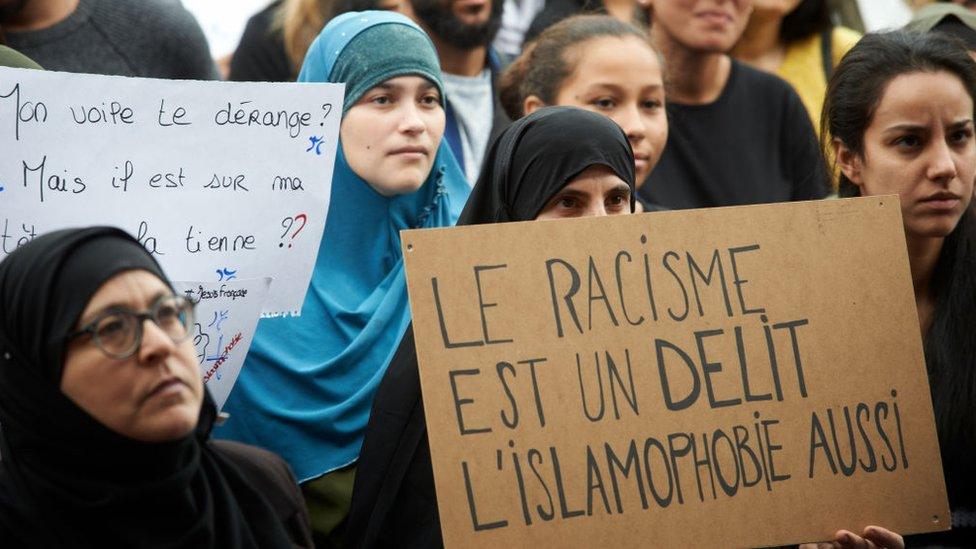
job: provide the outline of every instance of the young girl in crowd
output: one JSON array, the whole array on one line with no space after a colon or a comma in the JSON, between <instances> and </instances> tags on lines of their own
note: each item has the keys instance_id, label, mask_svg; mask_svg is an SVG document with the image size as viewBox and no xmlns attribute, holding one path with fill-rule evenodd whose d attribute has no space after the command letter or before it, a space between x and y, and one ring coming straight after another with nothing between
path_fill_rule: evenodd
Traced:
<instances>
[{"instance_id":1,"label":"young girl in crowd","mask_svg":"<svg viewBox=\"0 0 976 549\"><path fill-rule=\"evenodd\" d=\"M842 57L860 39L860 34L845 27L835 27L830 20L828 0L753 0L753 10L742 36L732 51L732 56L759 69L778 75L791 84L801 98L814 124L814 129L818 128L827 82Z\"/></svg>"},{"instance_id":2,"label":"young girl in crowd","mask_svg":"<svg viewBox=\"0 0 976 549\"><path fill-rule=\"evenodd\" d=\"M652 13L651 33L654 44L665 60L665 80L668 84L669 139L660 161L641 191L642 196L653 203L673 208L705 207L822 198L827 194L823 167L810 118L799 97L787 83L774 76L734 61L726 54L738 40L748 19L750 2L746 0L640 0Z\"/></svg>"},{"instance_id":3,"label":"young girl in crowd","mask_svg":"<svg viewBox=\"0 0 976 549\"><path fill-rule=\"evenodd\" d=\"M976 172L976 142L973 123L976 94L976 66L962 47L939 34L892 33L866 36L844 58L830 83L824 108L822 135L828 137L841 172L839 192L841 196L899 194L910 263L952 517L952 531L908 540L910 544L970 547L976 534L976 475L971 461L976 453L976 271L976 219L971 203Z\"/></svg>"},{"instance_id":4,"label":"young girl in crowd","mask_svg":"<svg viewBox=\"0 0 976 549\"><path fill-rule=\"evenodd\" d=\"M428 36L405 16L389 12L346 13L332 20L311 47L299 78L305 82L345 82L345 100L326 228L301 316L261 320L243 369L224 409L232 416L217 432L218 436L253 443L278 452L291 464L305 491L314 530L319 534L333 531L346 514L352 489L353 463L357 460L375 390L410 321L399 234L400 229L453 226L471 188L441 138L445 128L444 99L437 56Z\"/></svg>"},{"instance_id":5,"label":"young girl in crowd","mask_svg":"<svg viewBox=\"0 0 976 549\"><path fill-rule=\"evenodd\" d=\"M480 177L458 223L462 225L632 213L634 202L634 158L626 136L619 126L604 116L573 107L544 108L512 124L491 146ZM436 547L442 544L412 330L408 330L377 392L358 467L346 541L350 547Z\"/></svg>"},{"instance_id":6,"label":"young girl in crowd","mask_svg":"<svg viewBox=\"0 0 976 549\"><path fill-rule=\"evenodd\" d=\"M217 412L200 376L195 349L189 337L193 321L193 304L176 294L156 262L139 242L119 229L103 228L61 230L38 237L0 261L0 455L0 547L88 548L121 547L265 548L312 547L308 519L298 487L285 462L267 451L235 443L207 441Z\"/></svg>"},{"instance_id":7,"label":"young girl in crowd","mask_svg":"<svg viewBox=\"0 0 976 549\"><path fill-rule=\"evenodd\" d=\"M508 114L514 120L548 105L568 105L580 107L609 116L623 129L634 151L637 186L643 183L660 157L667 141L668 128L661 60L650 44L645 33L636 27L605 15L573 16L547 29L510 65L503 77L500 92ZM644 203L642 209L655 209L650 203Z\"/></svg>"}]
</instances>

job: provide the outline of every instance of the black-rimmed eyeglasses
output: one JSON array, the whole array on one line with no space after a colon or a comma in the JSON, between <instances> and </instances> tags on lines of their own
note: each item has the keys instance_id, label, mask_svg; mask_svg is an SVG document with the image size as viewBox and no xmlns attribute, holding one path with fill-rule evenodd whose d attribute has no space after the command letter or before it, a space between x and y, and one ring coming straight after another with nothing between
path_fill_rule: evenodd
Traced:
<instances>
[{"instance_id":1,"label":"black-rimmed eyeglasses","mask_svg":"<svg viewBox=\"0 0 976 549\"><path fill-rule=\"evenodd\" d=\"M142 342L145 320L151 320L176 343L181 343L189 337L194 320L194 304L185 297L177 295L167 295L159 298L148 311L139 312L123 307L111 308L99 314L90 322L79 330L67 336L67 342L88 334L96 346L108 357L116 359L126 359L135 354Z\"/></svg>"}]
</instances>

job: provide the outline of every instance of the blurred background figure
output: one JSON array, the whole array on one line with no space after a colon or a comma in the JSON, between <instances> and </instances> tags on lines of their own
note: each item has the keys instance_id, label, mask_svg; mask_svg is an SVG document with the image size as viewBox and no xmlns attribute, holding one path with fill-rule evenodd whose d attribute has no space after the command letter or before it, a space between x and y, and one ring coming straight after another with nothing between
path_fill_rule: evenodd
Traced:
<instances>
[{"instance_id":1,"label":"blurred background figure","mask_svg":"<svg viewBox=\"0 0 976 549\"><path fill-rule=\"evenodd\" d=\"M912 31L923 32L939 32L953 36L963 41L970 53L970 56L976 59L976 12L969 9L958 3L946 2L937 2L925 6L918 10L912 20L905 28ZM972 2L975 9L976 2Z\"/></svg>"},{"instance_id":2,"label":"blurred background figure","mask_svg":"<svg viewBox=\"0 0 976 549\"><path fill-rule=\"evenodd\" d=\"M941 3L950 3L958 5L963 7L972 11L976 11L976 0L937 0Z\"/></svg>"},{"instance_id":3,"label":"blurred background figure","mask_svg":"<svg viewBox=\"0 0 976 549\"><path fill-rule=\"evenodd\" d=\"M229 73L229 63L241 38L246 24L251 16L257 12L266 8L271 0L178 0L196 17L208 41L212 56L216 61L222 78L226 79Z\"/></svg>"},{"instance_id":4,"label":"blurred background figure","mask_svg":"<svg viewBox=\"0 0 976 549\"><path fill-rule=\"evenodd\" d=\"M239 44L229 63L229 79L235 81L295 81L302 62L311 43L321 30L332 13L333 0L276 0L248 20Z\"/></svg>"},{"instance_id":5,"label":"blurred background figure","mask_svg":"<svg viewBox=\"0 0 976 549\"><path fill-rule=\"evenodd\" d=\"M800 96L815 128L818 126L828 80L834 68L843 56L860 39L860 34L845 27L835 26L830 19L828 0L754 0L752 13L743 35L732 50L733 57L754 67L779 76L791 84Z\"/></svg>"},{"instance_id":6,"label":"blurred background figure","mask_svg":"<svg viewBox=\"0 0 976 549\"><path fill-rule=\"evenodd\" d=\"M521 51L529 26L538 13L546 6L546 0L505 0L503 10L501 25L497 35L494 40L493 45L499 52L510 57L516 57Z\"/></svg>"},{"instance_id":7,"label":"blurred background figure","mask_svg":"<svg viewBox=\"0 0 976 549\"><path fill-rule=\"evenodd\" d=\"M656 49L663 55L669 129L668 140L660 160L639 192L650 203L675 209L738 205L824 198L827 194L826 179L811 120L799 96L785 81L735 60L727 54L739 40L748 22L751 6L748 0L642 0L653 19L651 38Z\"/></svg>"},{"instance_id":8,"label":"blurred background figure","mask_svg":"<svg viewBox=\"0 0 976 549\"><path fill-rule=\"evenodd\" d=\"M436 48L442 71L447 102L445 140L461 165L470 184L477 180L490 141L511 123L498 99L497 86L501 73L508 61L490 46L501 24L502 12L502 0L411 0L412 17L430 36Z\"/></svg>"},{"instance_id":9,"label":"blurred background figure","mask_svg":"<svg viewBox=\"0 0 976 549\"><path fill-rule=\"evenodd\" d=\"M130 0L125 2L106 0L0 0L0 28L7 45L29 57L48 70L114 75L180 79L217 79L218 74L205 37L194 16L176 0Z\"/></svg>"},{"instance_id":10,"label":"blurred background figure","mask_svg":"<svg viewBox=\"0 0 976 549\"><path fill-rule=\"evenodd\" d=\"M855 0L864 28L858 29L864 32L874 32L886 29L893 29L902 27L910 20L914 9L919 5L925 3L929 0Z\"/></svg>"}]
</instances>

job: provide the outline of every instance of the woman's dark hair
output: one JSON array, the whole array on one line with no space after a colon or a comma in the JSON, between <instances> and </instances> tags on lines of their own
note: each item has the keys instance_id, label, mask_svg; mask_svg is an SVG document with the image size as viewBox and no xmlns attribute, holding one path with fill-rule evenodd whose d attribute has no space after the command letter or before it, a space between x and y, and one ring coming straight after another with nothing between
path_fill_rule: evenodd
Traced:
<instances>
[{"instance_id":1,"label":"woman's dark hair","mask_svg":"<svg viewBox=\"0 0 976 549\"><path fill-rule=\"evenodd\" d=\"M970 502L976 501L976 494L963 493L974 473L969 461L976 450L976 417L973 412L976 401L976 239L976 204L971 204L951 234L946 238L930 283L935 308L931 325L924 337L924 347L944 465L948 474L955 477L955 482L948 484L951 505L958 505L961 497ZM971 98L976 102L976 65L961 44L952 38L931 33L921 34L901 31L878 34L868 34L844 56L829 82L821 122L821 140L825 151L832 138L838 139L863 159L864 146L863 137L888 84L893 78L906 73L944 71L959 77ZM841 174L839 193L842 197L860 196L860 189Z\"/></svg>"},{"instance_id":2,"label":"woman's dark hair","mask_svg":"<svg viewBox=\"0 0 976 549\"><path fill-rule=\"evenodd\" d=\"M850 151L863 156L863 136L871 122L875 111L889 82L899 75L916 72L947 72L958 77L976 103L976 65L961 44L955 39L934 33L921 34L903 30L865 35L841 60L828 84L821 119L821 147L829 161L832 139L839 139ZM844 197L859 196L859 189L841 173L839 183L839 196Z\"/></svg>"},{"instance_id":3,"label":"woman's dark hair","mask_svg":"<svg viewBox=\"0 0 976 549\"><path fill-rule=\"evenodd\" d=\"M804 0L783 19L780 32L780 38L783 43L787 44L824 31L832 26L830 18L827 0Z\"/></svg>"},{"instance_id":4,"label":"woman's dark hair","mask_svg":"<svg viewBox=\"0 0 976 549\"><path fill-rule=\"evenodd\" d=\"M535 95L548 105L554 105L559 89L567 77L574 71L579 55L570 55L575 46L596 38L633 36L642 40L650 50L654 51L646 33L634 25L623 22L609 15L580 15L567 18L548 28L523 50L522 54L510 64L500 79L499 86L500 101L510 118L515 119L524 116L523 107L525 98Z\"/></svg>"}]
</instances>

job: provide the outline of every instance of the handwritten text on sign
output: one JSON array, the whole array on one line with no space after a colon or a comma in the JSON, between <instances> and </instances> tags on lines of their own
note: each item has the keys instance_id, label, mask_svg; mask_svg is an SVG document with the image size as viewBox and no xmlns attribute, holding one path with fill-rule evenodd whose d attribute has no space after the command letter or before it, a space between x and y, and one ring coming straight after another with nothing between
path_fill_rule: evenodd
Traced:
<instances>
[{"instance_id":1,"label":"handwritten text on sign","mask_svg":"<svg viewBox=\"0 0 976 549\"><path fill-rule=\"evenodd\" d=\"M591 219L495 225L407 232L403 239L421 380L444 540L448 546L678 546L774 545L829 539L837 529L879 524L904 533L948 529L948 511L897 197L742 207Z\"/></svg>"},{"instance_id":2,"label":"handwritten text on sign","mask_svg":"<svg viewBox=\"0 0 976 549\"><path fill-rule=\"evenodd\" d=\"M343 92L342 85L197 82L86 75L0 68L0 258L38 234L65 227L99 224L116 225L136 236L175 280L215 280L213 272L225 269L245 278L272 276L276 279L265 307L267 313L298 312L303 301L326 219Z\"/></svg>"},{"instance_id":3,"label":"handwritten text on sign","mask_svg":"<svg viewBox=\"0 0 976 549\"><path fill-rule=\"evenodd\" d=\"M217 282L174 282L176 292L195 302L195 322L191 336L196 349L202 377L219 410L226 401L239 375L256 329L263 305L268 296L271 279L265 278L242 280L233 279Z\"/></svg>"}]
</instances>

